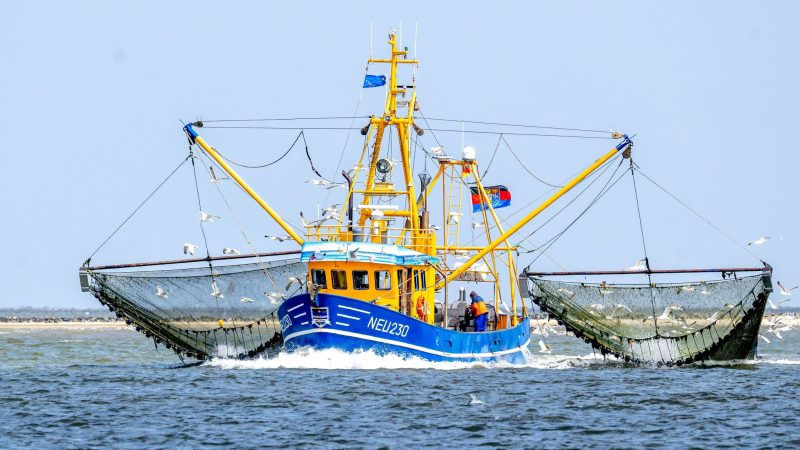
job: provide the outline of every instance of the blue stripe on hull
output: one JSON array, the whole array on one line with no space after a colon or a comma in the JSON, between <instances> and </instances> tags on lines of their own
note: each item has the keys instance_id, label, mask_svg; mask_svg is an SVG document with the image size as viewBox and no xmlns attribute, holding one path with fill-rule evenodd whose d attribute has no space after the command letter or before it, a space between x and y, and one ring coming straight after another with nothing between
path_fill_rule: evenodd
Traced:
<instances>
[{"instance_id":1,"label":"blue stripe on hull","mask_svg":"<svg viewBox=\"0 0 800 450\"><path fill-rule=\"evenodd\" d=\"M404 356L413 356L434 361L508 361L514 363L523 363L530 338L529 322L527 318L514 328L480 333L464 333L437 327L380 306L344 297L328 294L318 294L316 306L312 304L309 295L303 294L287 299L278 310L286 348L290 351L301 347L334 348L345 351L370 350L380 354L392 353Z\"/></svg>"}]
</instances>

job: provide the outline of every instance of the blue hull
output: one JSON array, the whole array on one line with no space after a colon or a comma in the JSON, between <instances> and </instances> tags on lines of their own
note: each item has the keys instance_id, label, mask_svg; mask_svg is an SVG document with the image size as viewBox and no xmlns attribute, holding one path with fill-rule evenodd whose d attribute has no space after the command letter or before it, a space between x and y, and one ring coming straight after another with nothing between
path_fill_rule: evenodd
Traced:
<instances>
[{"instance_id":1,"label":"blue hull","mask_svg":"<svg viewBox=\"0 0 800 450\"><path fill-rule=\"evenodd\" d=\"M283 332L285 348L290 351L303 347L322 349L334 348L349 352L370 350L380 354L392 353L402 356L412 356L433 361L505 361L513 363L524 363L530 339L530 326L527 318L514 328L479 333L471 332L459 332L434 326L380 306L340 296L321 293L317 295L317 304L313 305L309 294L302 294L288 299L279 307L278 314Z\"/></svg>"}]
</instances>

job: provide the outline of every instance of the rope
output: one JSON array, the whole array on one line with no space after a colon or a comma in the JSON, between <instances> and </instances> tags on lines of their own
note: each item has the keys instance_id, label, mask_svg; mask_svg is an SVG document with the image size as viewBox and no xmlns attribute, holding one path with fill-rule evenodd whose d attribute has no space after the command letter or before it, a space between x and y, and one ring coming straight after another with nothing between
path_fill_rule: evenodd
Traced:
<instances>
[{"instance_id":1,"label":"rope","mask_svg":"<svg viewBox=\"0 0 800 450\"><path fill-rule=\"evenodd\" d=\"M679 198L657 183L651 178L643 172L642 172L640 168L636 167L637 172L680 204L717 231L732 242L738 247L742 249L758 261L764 263L761 259L725 232L703 216L698 212L679 199Z\"/></svg>"},{"instance_id":2,"label":"rope","mask_svg":"<svg viewBox=\"0 0 800 450\"><path fill-rule=\"evenodd\" d=\"M199 222L200 229L202 234L206 252L208 259L208 265L212 280L212 284L214 281L214 275L213 266L210 257L210 250L208 244L207 237L204 228L202 218ZM196 167L193 154L191 156L194 179L194 182L199 211L202 211L202 206ZM219 299L215 295L215 300L217 311L217 316L218 320L222 318L221 316L219 304ZM227 337L226 339L226 347L227 345Z\"/></svg>"},{"instance_id":3,"label":"rope","mask_svg":"<svg viewBox=\"0 0 800 450\"><path fill-rule=\"evenodd\" d=\"M101 248L103 248L108 241L136 214L146 202L148 202L159 189L183 166L187 160L192 157L191 151L190 154L180 162L176 168L145 198L133 211L90 255L86 260L84 264L88 266L91 260Z\"/></svg>"},{"instance_id":4,"label":"rope","mask_svg":"<svg viewBox=\"0 0 800 450\"><path fill-rule=\"evenodd\" d=\"M255 122L278 121L314 120L326 120L351 119L370 118L367 116L323 116L321 117L303 117L281 118L266 118L244 119L225 119L207 120L203 120L204 123L238 122Z\"/></svg>"},{"instance_id":5,"label":"rope","mask_svg":"<svg viewBox=\"0 0 800 450\"><path fill-rule=\"evenodd\" d=\"M517 124L503 123L480 121L463 120L455 119L433 118L428 119L434 121L452 122L476 124L489 125L494 125L529 128L544 129L567 131L585 132L592 133L600 133L609 134L609 131L588 129L572 128L557 127L526 124Z\"/></svg>"},{"instance_id":6,"label":"rope","mask_svg":"<svg viewBox=\"0 0 800 450\"><path fill-rule=\"evenodd\" d=\"M501 133L500 135L497 144L493 152L490 160L486 168L481 176L481 179L485 179L487 173L493 162L499 148L500 144L500 143L503 139L503 135Z\"/></svg>"},{"instance_id":7,"label":"rope","mask_svg":"<svg viewBox=\"0 0 800 450\"><path fill-rule=\"evenodd\" d=\"M642 217L637 185L635 175L633 158L630 161L630 171L633 183L633 187L635 196L636 208L638 217L640 233L647 271L648 284L653 287L651 270L649 262L649 258L647 250ZM656 336L659 336L658 322L655 305L655 292L651 286L650 290L651 294L651 301L654 325Z\"/></svg>"},{"instance_id":8,"label":"rope","mask_svg":"<svg viewBox=\"0 0 800 450\"><path fill-rule=\"evenodd\" d=\"M217 152L223 159L232 164L239 167L251 169L258 169L267 167L275 164L283 159L294 147L303 133L301 130L300 132L291 145L281 156L272 162L261 165L247 165L238 163L228 158L223 155L217 150Z\"/></svg>"},{"instance_id":9,"label":"rope","mask_svg":"<svg viewBox=\"0 0 800 450\"><path fill-rule=\"evenodd\" d=\"M325 177L315 168L311 157L308 148L307 142L305 138L304 134L301 130L300 137L302 135L305 148L305 152L310 165L313 172L319 177L325 180L325 181L334 182L330 180L329 180Z\"/></svg>"},{"instance_id":10,"label":"rope","mask_svg":"<svg viewBox=\"0 0 800 450\"><path fill-rule=\"evenodd\" d=\"M548 133L525 133L519 132L497 131L464 130L456 129L428 128L425 130L431 132L435 131L446 132L496 135L503 134L507 135L526 136L567 138L586 139L592 139L613 140L613 138L605 136L594 136ZM213 129L244 129L267 130L360 130L360 128L354 127L288 127L266 126L204 126L204 128Z\"/></svg>"},{"instance_id":11,"label":"rope","mask_svg":"<svg viewBox=\"0 0 800 450\"><path fill-rule=\"evenodd\" d=\"M528 169L519 157L515 154L510 145L501 133L500 137L516 160L518 161L525 171L538 181L550 187L556 188L560 188L564 186L562 186L549 183L536 176L535 174Z\"/></svg>"}]
</instances>

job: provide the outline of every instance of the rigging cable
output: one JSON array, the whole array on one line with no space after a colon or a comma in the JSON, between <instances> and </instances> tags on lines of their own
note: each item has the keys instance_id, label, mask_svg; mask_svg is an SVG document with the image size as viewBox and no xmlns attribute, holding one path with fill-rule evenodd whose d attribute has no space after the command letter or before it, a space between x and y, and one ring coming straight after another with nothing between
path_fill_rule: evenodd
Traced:
<instances>
[{"instance_id":1,"label":"rigging cable","mask_svg":"<svg viewBox=\"0 0 800 450\"><path fill-rule=\"evenodd\" d=\"M533 172L528 169L522 161L515 153L512 149L510 145L501 133L500 137L516 160L518 161L525 171L538 181L550 187L556 188L560 188L564 186L562 186L549 183L536 176Z\"/></svg>"},{"instance_id":2,"label":"rigging cable","mask_svg":"<svg viewBox=\"0 0 800 450\"><path fill-rule=\"evenodd\" d=\"M758 261L763 263L764 261L721 229L694 209L681 200L676 196L656 182L646 174L637 166L636 171L646 179L695 215L732 242L738 247L742 249Z\"/></svg>"},{"instance_id":3,"label":"rigging cable","mask_svg":"<svg viewBox=\"0 0 800 450\"><path fill-rule=\"evenodd\" d=\"M482 180L485 179L487 173L493 162L499 148L500 144L503 139L503 134L501 133L498 139L498 141L490 159L490 160L481 177Z\"/></svg>"},{"instance_id":4,"label":"rigging cable","mask_svg":"<svg viewBox=\"0 0 800 450\"><path fill-rule=\"evenodd\" d=\"M619 168L622 164L621 160L615 170L595 197L578 216L569 223L565 228L550 239L544 243L544 249L535 249L531 251L540 250L540 255L536 256L527 267L529 267L540 258L542 253L553 245L586 213L612 188L619 182L624 175L624 173L619 176L612 184L611 181L616 174ZM563 211L568 206L587 190L592 184L600 178L600 175L566 205L547 221L548 222ZM545 225L545 223L532 233L528 235L528 237L540 229Z\"/></svg>"},{"instance_id":5,"label":"rigging cable","mask_svg":"<svg viewBox=\"0 0 800 450\"><path fill-rule=\"evenodd\" d=\"M281 118L267 118L245 119L227 119L205 120L201 122L208 123L235 122L255 122L278 121L314 120L326 120L349 119L353 119L370 118L367 116L326 116L321 117L303 117Z\"/></svg>"},{"instance_id":6,"label":"rigging cable","mask_svg":"<svg viewBox=\"0 0 800 450\"><path fill-rule=\"evenodd\" d=\"M647 250L642 217L638 192L634 169L635 165L632 158L630 160L630 171L633 183L637 213L643 250L645 257L645 263L647 270L648 285L650 285L651 301L654 325L656 337L659 337L658 322L655 305L655 293L653 286L651 270L649 258ZM659 347L659 354L660 352L660 345ZM663 355L661 355L662 359L663 361Z\"/></svg>"},{"instance_id":7,"label":"rigging cable","mask_svg":"<svg viewBox=\"0 0 800 450\"><path fill-rule=\"evenodd\" d=\"M273 161L265 164L259 165L247 165L238 163L226 157L217 150L215 150L223 159L232 164L239 167L251 169L259 169L267 167L275 164L283 159L294 147L300 138L303 134L302 129L291 145L280 157Z\"/></svg>"},{"instance_id":8,"label":"rigging cable","mask_svg":"<svg viewBox=\"0 0 800 450\"><path fill-rule=\"evenodd\" d=\"M103 246L141 209L141 208L146 203L147 203L160 188L193 156L190 150L190 154L179 163L177 167L162 181L133 211L89 256L84 263L85 266L89 266L91 260Z\"/></svg>"},{"instance_id":9,"label":"rigging cable","mask_svg":"<svg viewBox=\"0 0 800 450\"><path fill-rule=\"evenodd\" d=\"M426 131L434 131L460 133L481 134L496 135L503 134L508 135L565 138L588 139L614 140L612 137L604 136L592 136L572 134L542 133L530 133L502 131L469 130L438 128L427 128ZM349 126L351 127L290 127L268 126L204 126L204 128L213 129L242 129L265 130L341 130L345 131L360 130L360 128Z\"/></svg>"},{"instance_id":10,"label":"rigging cable","mask_svg":"<svg viewBox=\"0 0 800 450\"><path fill-rule=\"evenodd\" d=\"M451 119L439 118L431 118L428 120L434 121L453 122L486 125L497 125L504 126L528 128L545 129L567 131L571 131L593 133L599 133L608 134L610 131L589 129L571 128L546 126L527 124L516 124L467 120Z\"/></svg>"}]
</instances>

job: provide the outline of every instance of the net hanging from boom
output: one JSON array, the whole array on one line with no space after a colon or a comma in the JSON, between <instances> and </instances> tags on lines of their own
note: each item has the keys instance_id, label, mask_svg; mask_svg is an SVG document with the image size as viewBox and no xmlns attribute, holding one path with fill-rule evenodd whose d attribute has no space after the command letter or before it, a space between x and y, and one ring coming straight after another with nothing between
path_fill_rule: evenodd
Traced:
<instances>
[{"instance_id":1,"label":"net hanging from boom","mask_svg":"<svg viewBox=\"0 0 800 450\"><path fill-rule=\"evenodd\" d=\"M590 344L604 355L610 354L629 362L646 365L679 365L708 360L729 360L753 358L757 343L758 330L769 294L772 290L769 267L761 275L738 277L733 276L719 281L683 283L647 284L619 284L555 281L523 273L532 301L575 335Z\"/></svg>"},{"instance_id":2,"label":"net hanging from boom","mask_svg":"<svg viewBox=\"0 0 800 450\"><path fill-rule=\"evenodd\" d=\"M305 281L306 265L293 258L244 264L191 268L130 271L123 272L83 267L82 274L86 274L85 289L91 291L98 300L139 331L182 356L203 360L213 358L249 358L279 350L283 344L280 325L276 322L276 311L282 299L306 287L292 281L291 277Z\"/></svg>"}]
</instances>

